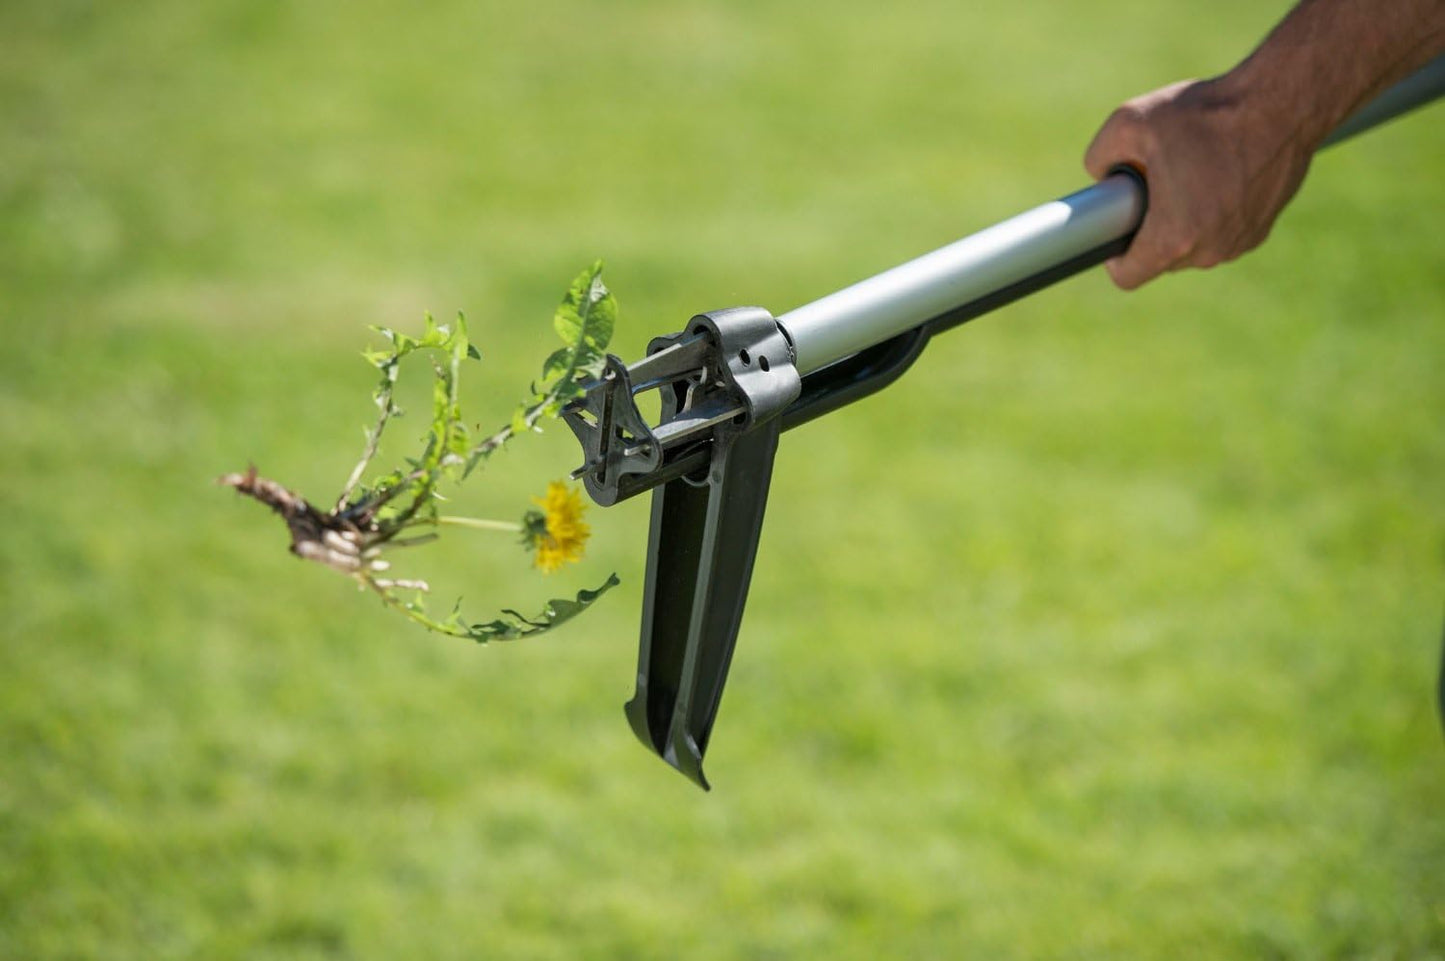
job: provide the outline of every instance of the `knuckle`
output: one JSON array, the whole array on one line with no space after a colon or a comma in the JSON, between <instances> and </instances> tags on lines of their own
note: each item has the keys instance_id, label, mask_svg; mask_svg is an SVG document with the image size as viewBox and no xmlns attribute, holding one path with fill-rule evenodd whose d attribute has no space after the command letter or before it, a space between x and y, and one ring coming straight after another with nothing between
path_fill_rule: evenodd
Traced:
<instances>
[{"instance_id":1,"label":"knuckle","mask_svg":"<svg viewBox=\"0 0 1445 961\"><path fill-rule=\"evenodd\" d=\"M1147 112L1143 106L1135 101L1130 101L1119 106L1110 117L1110 121L1122 126L1131 127L1144 123L1147 117Z\"/></svg>"}]
</instances>

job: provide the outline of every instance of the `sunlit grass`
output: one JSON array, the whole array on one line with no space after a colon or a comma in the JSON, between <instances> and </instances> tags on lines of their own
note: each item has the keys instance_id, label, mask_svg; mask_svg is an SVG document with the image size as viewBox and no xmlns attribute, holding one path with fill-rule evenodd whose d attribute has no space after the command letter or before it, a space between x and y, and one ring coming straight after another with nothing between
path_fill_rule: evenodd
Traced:
<instances>
[{"instance_id":1,"label":"sunlit grass","mask_svg":"<svg viewBox=\"0 0 1445 961\"><path fill-rule=\"evenodd\" d=\"M1325 155L1267 247L1239 264L1121 295L1094 273L940 339L908 377L876 398L784 437L748 615L707 764L717 790L704 796L634 743L619 709L632 684L648 510L642 501L590 512L589 561L543 581L513 546L461 531L417 563L447 597L541 600L620 572L624 584L574 627L533 644L481 648L416 631L326 571L290 559L278 524L211 483L248 462L322 498L345 479L370 414L366 324L405 326L465 308L486 359L467 390L471 417L503 423L551 344L550 311L578 267L602 255L623 309L616 348L628 358L699 310L756 302L780 311L1083 183L1081 148L1110 106L1146 85L1226 67L1279 13L1256 4L982 5L629 4L178 4L12 4L0 11L0 393L6 532L0 539L0 955L7 957L707 958L1445 955L1445 761L1432 695L1441 637L1445 527L1445 258L1436 223L1445 198L1438 107ZM512 449L456 509L510 517L577 462L576 443L559 430ZM391 452L409 452L418 418L398 423Z\"/></svg>"}]
</instances>

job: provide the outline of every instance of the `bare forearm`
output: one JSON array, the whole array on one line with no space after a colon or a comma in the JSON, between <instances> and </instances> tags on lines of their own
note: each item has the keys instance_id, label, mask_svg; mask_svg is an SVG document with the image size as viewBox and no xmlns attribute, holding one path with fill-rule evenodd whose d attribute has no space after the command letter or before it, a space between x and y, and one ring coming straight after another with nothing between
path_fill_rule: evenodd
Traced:
<instances>
[{"instance_id":1,"label":"bare forearm","mask_svg":"<svg viewBox=\"0 0 1445 961\"><path fill-rule=\"evenodd\" d=\"M1445 49L1445 0L1303 0L1277 25L1255 51L1220 80L1229 89L1248 99L1263 121L1280 124L1281 132L1299 137L1313 148L1353 111Z\"/></svg>"},{"instance_id":2,"label":"bare forearm","mask_svg":"<svg viewBox=\"0 0 1445 961\"><path fill-rule=\"evenodd\" d=\"M1326 136L1353 111L1445 49L1445 0L1302 0L1249 57L1228 72L1210 80L1181 82L1130 100L1111 115L1086 152L1085 166L1097 179L1122 163L1139 169L1149 181L1149 208L1129 250L1106 265L1120 287L1133 288L1168 270L1210 266L1236 258L1261 243L1305 177L1312 156Z\"/></svg>"}]
</instances>

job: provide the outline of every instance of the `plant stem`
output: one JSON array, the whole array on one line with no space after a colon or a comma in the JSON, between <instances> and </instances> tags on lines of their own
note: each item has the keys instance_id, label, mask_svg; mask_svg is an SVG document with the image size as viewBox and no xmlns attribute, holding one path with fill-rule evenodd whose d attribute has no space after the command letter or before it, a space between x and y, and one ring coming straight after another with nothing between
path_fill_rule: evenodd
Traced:
<instances>
[{"instance_id":1,"label":"plant stem","mask_svg":"<svg viewBox=\"0 0 1445 961\"><path fill-rule=\"evenodd\" d=\"M523 526L519 523L515 522L447 515L441 515L435 518L435 524L447 524L475 529L490 530L518 533L523 532Z\"/></svg>"}]
</instances>

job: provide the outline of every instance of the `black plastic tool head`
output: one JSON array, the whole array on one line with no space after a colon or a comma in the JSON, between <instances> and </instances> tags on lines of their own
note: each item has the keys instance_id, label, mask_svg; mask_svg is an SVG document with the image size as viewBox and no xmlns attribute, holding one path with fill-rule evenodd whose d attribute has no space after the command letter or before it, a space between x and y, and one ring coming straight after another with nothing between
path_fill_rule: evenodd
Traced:
<instances>
[{"instance_id":1,"label":"black plastic tool head","mask_svg":"<svg viewBox=\"0 0 1445 961\"><path fill-rule=\"evenodd\" d=\"M646 359L629 367L610 357L604 377L564 414L583 447L585 462L579 472L593 498L605 506L650 488L654 490L636 693L625 709L633 730L644 744L700 786L708 786L701 769L736 642L758 544L783 412L798 396L801 388L787 339L767 310L749 307L698 315L680 334L653 340ZM635 396L656 389L661 397L659 423L649 426L638 411Z\"/></svg>"},{"instance_id":2,"label":"black plastic tool head","mask_svg":"<svg viewBox=\"0 0 1445 961\"><path fill-rule=\"evenodd\" d=\"M699 785L708 788L702 768L740 628L781 432L864 397L892 382L919 356L931 332L923 326L800 379L786 335L767 310L747 306L695 316L683 332L653 340L646 358L628 367L610 355L602 377L563 413L583 448L584 463L576 472L595 501L604 506L653 490L646 583L635 694L624 710L635 733L644 744ZM661 415L654 425L639 412L636 396L657 390Z\"/></svg>"}]
</instances>

